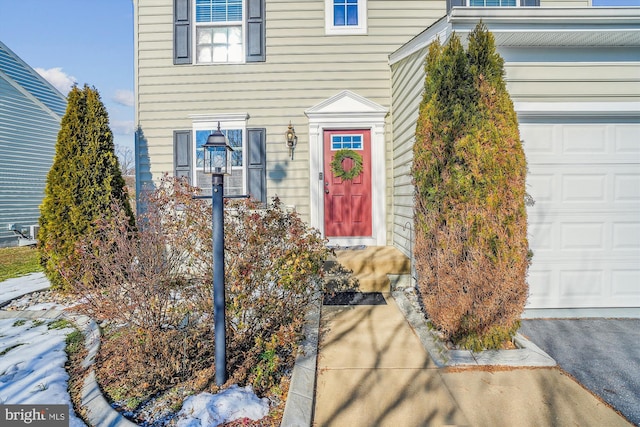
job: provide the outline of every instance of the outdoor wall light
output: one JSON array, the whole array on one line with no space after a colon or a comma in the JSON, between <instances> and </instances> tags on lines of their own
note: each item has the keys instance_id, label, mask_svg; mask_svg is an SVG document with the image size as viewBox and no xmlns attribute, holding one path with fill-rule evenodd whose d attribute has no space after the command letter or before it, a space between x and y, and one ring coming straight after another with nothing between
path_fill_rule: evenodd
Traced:
<instances>
[{"instance_id":1,"label":"outdoor wall light","mask_svg":"<svg viewBox=\"0 0 640 427\"><path fill-rule=\"evenodd\" d=\"M288 146L291 159L292 160L293 160L293 156L294 150L297 144L297 139L298 139L295 133L295 131L290 121L288 128L285 134L287 146Z\"/></svg>"}]
</instances>

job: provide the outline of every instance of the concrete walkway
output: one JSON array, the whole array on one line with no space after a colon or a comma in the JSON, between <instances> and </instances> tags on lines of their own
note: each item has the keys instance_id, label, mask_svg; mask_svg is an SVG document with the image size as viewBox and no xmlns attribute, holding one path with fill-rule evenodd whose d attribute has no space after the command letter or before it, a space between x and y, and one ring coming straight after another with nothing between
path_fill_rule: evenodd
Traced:
<instances>
[{"instance_id":1,"label":"concrete walkway","mask_svg":"<svg viewBox=\"0 0 640 427\"><path fill-rule=\"evenodd\" d=\"M630 426L625 419L557 368L500 368L496 367L465 369L438 369L398 308L390 293L385 295L386 305L323 306L321 314L321 334L318 358L314 421L314 426L382 426L401 427L451 425L491 426Z\"/></svg>"}]
</instances>

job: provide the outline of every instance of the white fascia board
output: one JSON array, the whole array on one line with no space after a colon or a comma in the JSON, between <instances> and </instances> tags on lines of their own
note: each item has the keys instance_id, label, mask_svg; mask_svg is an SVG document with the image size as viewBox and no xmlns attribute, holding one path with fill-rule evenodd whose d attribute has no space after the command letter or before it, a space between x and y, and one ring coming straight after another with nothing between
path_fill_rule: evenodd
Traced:
<instances>
[{"instance_id":1,"label":"white fascia board","mask_svg":"<svg viewBox=\"0 0 640 427\"><path fill-rule=\"evenodd\" d=\"M193 114L188 116L194 124L198 123L211 122L228 122L245 121L249 119L249 114L245 112L239 113L230 113L208 114Z\"/></svg>"}]
</instances>

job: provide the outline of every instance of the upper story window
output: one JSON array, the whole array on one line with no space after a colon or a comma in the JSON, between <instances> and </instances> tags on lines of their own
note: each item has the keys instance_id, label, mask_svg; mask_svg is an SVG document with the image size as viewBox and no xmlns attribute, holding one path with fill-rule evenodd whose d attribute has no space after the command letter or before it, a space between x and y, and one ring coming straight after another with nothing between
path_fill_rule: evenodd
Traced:
<instances>
[{"instance_id":1,"label":"upper story window","mask_svg":"<svg viewBox=\"0 0 640 427\"><path fill-rule=\"evenodd\" d=\"M359 34L367 34L367 0L325 0L325 28L326 34L332 35Z\"/></svg>"},{"instance_id":2,"label":"upper story window","mask_svg":"<svg viewBox=\"0 0 640 427\"><path fill-rule=\"evenodd\" d=\"M215 63L242 62L244 57L243 52L243 0L195 0L196 33L195 37L196 43L196 63Z\"/></svg>"},{"instance_id":3,"label":"upper story window","mask_svg":"<svg viewBox=\"0 0 640 427\"><path fill-rule=\"evenodd\" d=\"M472 7L515 7L517 4L516 0L469 0L469 5Z\"/></svg>"},{"instance_id":4,"label":"upper story window","mask_svg":"<svg viewBox=\"0 0 640 427\"><path fill-rule=\"evenodd\" d=\"M540 7L540 0L447 0L447 11L450 12L453 7Z\"/></svg>"},{"instance_id":5,"label":"upper story window","mask_svg":"<svg viewBox=\"0 0 640 427\"><path fill-rule=\"evenodd\" d=\"M266 62L266 53L265 0L174 0L174 64L215 64L253 62Z\"/></svg>"}]
</instances>

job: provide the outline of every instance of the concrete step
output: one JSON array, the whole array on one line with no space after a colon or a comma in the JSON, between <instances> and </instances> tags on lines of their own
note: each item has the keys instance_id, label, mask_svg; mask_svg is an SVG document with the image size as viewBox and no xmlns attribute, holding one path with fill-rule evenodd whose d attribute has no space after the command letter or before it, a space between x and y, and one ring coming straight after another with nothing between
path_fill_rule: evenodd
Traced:
<instances>
[{"instance_id":1,"label":"concrete step","mask_svg":"<svg viewBox=\"0 0 640 427\"><path fill-rule=\"evenodd\" d=\"M357 281L359 291L366 292L390 292L391 288L391 283L389 275L398 276L410 274L411 270L410 260L396 248L391 246L376 246L355 250L336 250L336 256L335 260L329 260L327 265L340 266L344 270L348 271Z\"/></svg>"}]
</instances>

